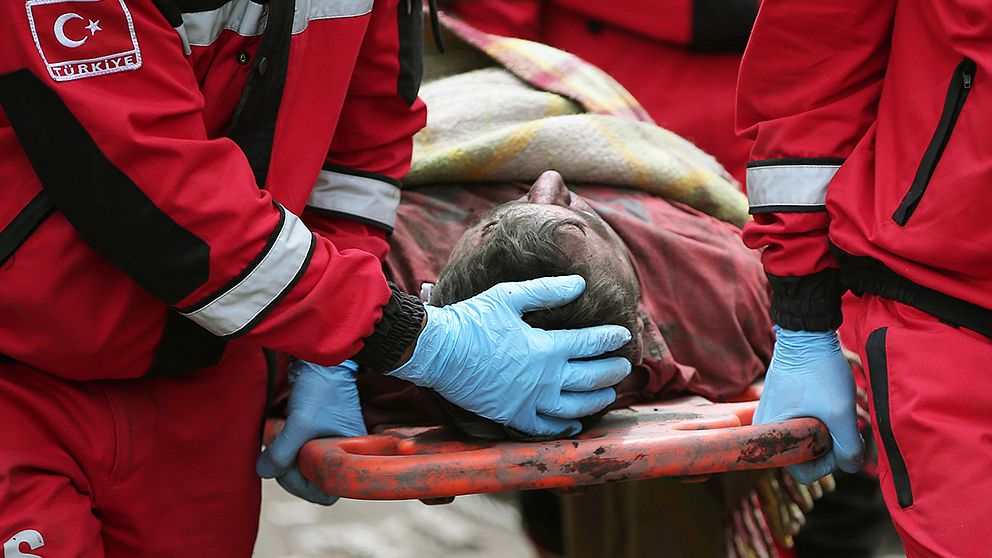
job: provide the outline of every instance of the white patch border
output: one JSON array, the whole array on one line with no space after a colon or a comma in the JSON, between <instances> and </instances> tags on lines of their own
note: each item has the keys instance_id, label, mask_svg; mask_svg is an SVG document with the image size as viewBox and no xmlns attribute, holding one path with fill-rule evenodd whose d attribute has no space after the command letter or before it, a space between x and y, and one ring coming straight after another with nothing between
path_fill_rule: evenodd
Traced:
<instances>
[{"instance_id":1,"label":"white patch border","mask_svg":"<svg viewBox=\"0 0 992 558\"><path fill-rule=\"evenodd\" d=\"M31 33L37 49L52 79L60 82L99 76L124 71L138 70L142 65L141 53L136 36L132 17L123 0L118 0L126 19L134 51L129 51L111 54L97 58L74 60L64 62L54 65L49 62L41 46L32 12L34 6L62 3L81 2L96 2L101 0L28 0L25 5ZM70 75L56 75L53 70L53 66L93 62L97 62L101 60L108 60L115 57L128 55L133 52L135 57L135 62L118 67L89 72Z\"/></svg>"}]
</instances>

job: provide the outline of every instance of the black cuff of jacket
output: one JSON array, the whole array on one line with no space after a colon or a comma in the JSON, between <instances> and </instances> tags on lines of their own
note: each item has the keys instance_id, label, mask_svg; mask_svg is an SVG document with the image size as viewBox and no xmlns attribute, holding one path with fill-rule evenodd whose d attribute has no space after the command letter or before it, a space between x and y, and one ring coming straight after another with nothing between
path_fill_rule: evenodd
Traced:
<instances>
[{"instance_id":1,"label":"black cuff of jacket","mask_svg":"<svg viewBox=\"0 0 992 558\"><path fill-rule=\"evenodd\" d=\"M389 285L392 292L390 299L382 311L382 317L376 325L373 333L364 339L364 347L352 359L364 368L379 372L393 370L403 355L419 336L426 312L422 301L416 297L403 292L394 284L390 282Z\"/></svg>"},{"instance_id":2,"label":"black cuff of jacket","mask_svg":"<svg viewBox=\"0 0 992 558\"><path fill-rule=\"evenodd\" d=\"M800 277L784 277L767 274L772 291L770 316L775 323L784 328L792 330L815 331L826 331L838 328L842 322L841 305L841 297L845 289L840 286L838 269L828 269L817 273Z\"/></svg>"}]
</instances>

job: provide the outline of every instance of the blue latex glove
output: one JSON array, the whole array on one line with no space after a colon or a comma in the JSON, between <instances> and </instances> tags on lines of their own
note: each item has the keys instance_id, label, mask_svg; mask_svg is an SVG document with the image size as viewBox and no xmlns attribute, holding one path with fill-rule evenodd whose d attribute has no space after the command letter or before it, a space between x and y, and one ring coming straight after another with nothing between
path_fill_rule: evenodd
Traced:
<instances>
[{"instance_id":1,"label":"blue latex glove","mask_svg":"<svg viewBox=\"0 0 992 558\"><path fill-rule=\"evenodd\" d=\"M777 336L772 359L765 380L763 392L753 420L755 424L773 423L799 417L815 417L823 422L831 433L833 448L829 453L812 461L786 467L787 471L799 482L809 484L839 468L852 474L861 468L863 457L863 441L857 429L854 380L850 366L842 352L837 331L819 332L795 331L776 327Z\"/></svg>"},{"instance_id":2,"label":"blue latex glove","mask_svg":"<svg viewBox=\"0 0 992 558\"><path fill-rule=\"evenodd\" d=\"M621 326L605 325L576 330L547 331L530 327L521 318L522 313L564 305L578 297L586 287L583 277L573 275L499 284L470 299L440 308L427 306L427 321L409 361L389 374L432 389L455 404L484 417L531 435L549 436L577 434L582 424L576 419L596 413L614 401L617 395L611 387L629 374L632 364L622 357L580 361L621 347L631 339L630 331Z\"/></svg>"},{"instance_id":3,"label":"blue latex glove","mask_svg":"<svg viewBox=\"0 0 992 558\"><path fill-rule=\"evenodd\" d=\"M337 366L325 367L302 361L296 361L290 367L289 375L293 388L288 403L288 415L285 428L260 456L256 465L256 471L262 478L276 478L278 483L288 492L311 502L323 505L331 505L337 501L338 497L326 494L313 485L301 473L296 463L297 455L301 447L313 439L334 436L356 436L368 434L362 416L355 376L359 365L349 360Z\"/></svg>"}]
</instances>

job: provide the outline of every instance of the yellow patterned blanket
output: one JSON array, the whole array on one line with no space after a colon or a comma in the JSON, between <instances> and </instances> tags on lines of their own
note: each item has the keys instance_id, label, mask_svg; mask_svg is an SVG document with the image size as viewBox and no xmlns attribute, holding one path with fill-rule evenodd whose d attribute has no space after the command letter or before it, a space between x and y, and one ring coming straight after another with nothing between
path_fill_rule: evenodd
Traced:
<instances>
[{"instance_id":1,"label":"yellow patterned blanket","mask_svg":"<svg viewBox=\"0 0 992 558\"><path fill-rule=\"evenodd\" d=\"M413 164L405 183L409 186L454 182L532 181L547 169L556 169L571 183L602 183L641 189L688 205L720 219L741 226L748 219L746 198L729 174L714 159L683 138L654 124L636 100L608 74L568 53L538 43L483 33L451 17L442 17L448 54L427 56L425 81L420 94L429 107L427 127L414 138Z\"/></svg>"}]
</instances>

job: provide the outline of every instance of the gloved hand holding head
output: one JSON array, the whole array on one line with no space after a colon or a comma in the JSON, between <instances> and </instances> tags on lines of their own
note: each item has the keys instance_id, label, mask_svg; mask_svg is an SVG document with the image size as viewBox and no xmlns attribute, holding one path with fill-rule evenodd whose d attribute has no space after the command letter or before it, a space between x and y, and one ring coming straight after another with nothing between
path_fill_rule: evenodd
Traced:
<instances>
[{"instance_id":1,"label":"gloved hand holding head","mask_svg":"<svg viewBox=\"0 0 992 558\"><path fill-rule=\"evenodd\" d=\"M510 348L488 353L486 358L469 364L475 369L506 366L515 359L522 362L557 345L556 354L546 357L544 367L554 362L561 370L539 379L504 371L491 382L513 381L505 395L507 404L529 405L528 397L538 397L539 418L531 423L490 411L483 412L462 403L467 392L450 397L436 387L443 397L473 412L469 414L451 405L443 405L455 426L471 435L497 439L523 432L528 437L550 437L577 433L581 427L577 420L596 414L612 402L616 394L610 387L624 379L632 363L640 362L639 284L621 239L582 198L568 191L559 173L550 170L540 177L523 199L504 204L482 215L461 237L431 294L431 304L443 308L428 308L428 320L460 320L469 322L485 320L503 300L514 305L499 328L514 328L517 341L503 340ZM480 378L469 386L479 396L493 388ZM533 388L546 395L528 394L525 386L534 381L551 383L547 386Z\"/></svg>"}]
</instances>

